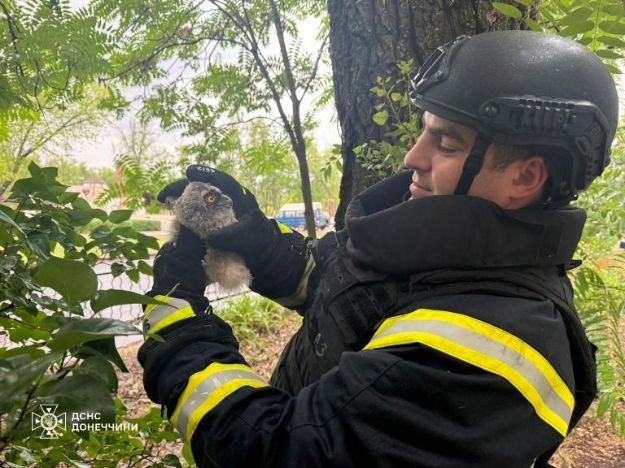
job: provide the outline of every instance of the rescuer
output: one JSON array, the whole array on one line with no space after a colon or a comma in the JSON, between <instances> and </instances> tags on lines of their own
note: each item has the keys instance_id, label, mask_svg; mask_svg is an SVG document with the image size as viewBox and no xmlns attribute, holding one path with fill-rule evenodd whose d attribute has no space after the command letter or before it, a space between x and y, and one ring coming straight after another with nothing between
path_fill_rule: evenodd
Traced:
<instances>
[{"instance_id":1,"label":"rescuer","mask_svg":"<svg viewBox=\"0 0 625 468\"><path fill-rule=\"evenodd\" d=\"M248 366L228 325L212 312L204 293L205 282L201 262L206 245L183 227L176 243L163 246L154 264L155 283L150 293L168 304L146 307L146 341L139 351L147 396L167 409L167 415L190 444L198 466L227 467L399 467L435 466L518 467L543 466L591 403L597 389L594 354L575 311L567 271L578 265L572 258L584 228L585 212L568 204L606 168L618 119L618 101L614 83L606 67L586 48L562 37L525 31L501 31L460 38L438 49L421 67L413 82L412 100L423 113L423 132L405 158L406 170L371 187L352 200L344 229L313 242L265 217L252 195L224 172L201 166L189 166L186 179L165 188L159 199L178 196L189 179L212 183L233 199L238 222L209 238L210 247L239 252L253 275L252 289L302 314L304 322L285 349L270 382L265 382Z\"/></svg>"}]
</instances>

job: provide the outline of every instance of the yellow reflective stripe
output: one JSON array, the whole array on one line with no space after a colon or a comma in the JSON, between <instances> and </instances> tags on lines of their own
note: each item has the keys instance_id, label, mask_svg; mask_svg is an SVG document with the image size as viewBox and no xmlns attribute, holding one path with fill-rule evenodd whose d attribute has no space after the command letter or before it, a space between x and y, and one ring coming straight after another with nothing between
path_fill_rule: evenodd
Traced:
<instances>
[{"instance_id":1,"label":"yellow reflective stripe","mask_svg":"<svg viewBox=\"0 0 625 468\"><path fill-rule=\"evenodd\" d=\"M173 297L161 295L156 295L152 298L166 304L152 304L147 305L143 315L146 317L151 314L153 310L157 307L167 304L171 305L175 305L177 301L183 301Z\"/></svg>"},{"instance_id":2,"label":"yellow reflective stripe","mask_svg":"<svg viewBox=\"0 0 625 468\"><path fill-rule=\"evenodd\" d=\"M179 399L171 419L172 423L176 426L186 441L190 441L194 432L202 418L212 409L232 393L241 388L247 386L258 388L267 386L263 379L254 373L249 366L241 364L231 364L213 363L205 369L191 376L185 389Z\"/></svg>"},{"instance_id":3,"label":"yellow reflective stripe","mask_svg":"<svg viewBox=\"0 0 625 468\"><path fill-rule=\"evenodd\" d=\"M294 232L289 227L284 224L280 222L276 221L276 223L281 233L285 234Z\"/></svg>"},{"instance_id":4,"label":"yellow reflective stripe","mask_svg":"<svg viewBox=\"0 0 625 468\"><path fill-rule=\"evenodd\" d=\"M567 432L575 398L564 382L546 359L532 347L517 337L497 327L477 319L453 312L424 309L420 309L413 312L388 319L379 328L370 342L364 349L373 349L415 343L421 343L505 378L532 404L538 416L564 436Z\"/></svg>"},{"instance_id":5,"label":"yellow reflective stripe","mask_svg":"<svg viewBox=\"0 0 625 468\"><path fill-rule=\"evenodd\" d=\"M308 282L311 274L316 264L312 255L310 255L301 278L294 293L288 296L275 299L273 300L285 307L293 307L304 303L306 299Z\"/></svg>"},{"instance_id":6,"label":"yellow reflective stripe","mask_svg":"<svg viewBox=\"0 0 625 468\"><path fill-rule=\"evenodd\" d=\"M195 314L188 302L182 299L158 295L154 298L168 304L150 304L146 309L144 315L144 333L149 336L178 321L195 316Z\"/></svg>"}]
</instances>

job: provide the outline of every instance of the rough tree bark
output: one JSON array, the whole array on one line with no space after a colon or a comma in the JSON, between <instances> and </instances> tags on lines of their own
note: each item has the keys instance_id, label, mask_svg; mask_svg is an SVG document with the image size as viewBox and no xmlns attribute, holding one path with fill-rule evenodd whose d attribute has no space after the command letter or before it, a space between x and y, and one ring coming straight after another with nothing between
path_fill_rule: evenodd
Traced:
<instances>
[{"instance_id":1,"label":"rough tree bark","mask_svg":"<svg viewBox=\"0 0 625 468\"><path fill-rule=\"evenodd\" d=\"M462 34L472 35L485 31L499 29L515 29L519 24L495 12L490 0L328 0L330 23L330 51L334 76L335 98L342 135L343 173L340 190L340 203L335 217L337 229L343 227L345 209L354 196L376 180L356 163L353 149L371 139L382 140L387 129L377 126L372 120L376 98L370 91L378 76L396 76L397 62L414 58L418 65L437 47ZM519 4L511 0L505 3Z\"/></svg>"}]
</instances>

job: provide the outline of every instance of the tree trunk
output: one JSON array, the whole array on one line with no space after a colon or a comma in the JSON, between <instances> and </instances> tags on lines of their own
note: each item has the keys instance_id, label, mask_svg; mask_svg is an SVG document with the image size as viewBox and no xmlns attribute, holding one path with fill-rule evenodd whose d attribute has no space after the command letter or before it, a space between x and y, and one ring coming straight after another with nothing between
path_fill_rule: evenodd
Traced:
<instances>
[{"instance_id":1,"label":"tree trunk","mask_svg":"<svg viewBox=\"0 0 625 468\"><path fill-rule=\"evenodd\" d=\"M402 60L414 59L418 66L437 47L462 34L472 35L488 30L517 28L517 23L499 14L493 9L491 0L465 0L459 1L434 0L328 0L330 23L330 51L334 77L335 99L342 136L343 173L340 190L340 202L335 218L337 229L343 228L345 210L352 198L377 180L357 164L353 149L373 139L381 141L389 129L378 126L372 120L376 98L369 90L375 85L376 77L397 76L397 63ZM519 5L512 0L505 2Z\"/></svg>"},{"instance_id":2,"label":"tree trunk","mask_svg":"<svg viewBox=\"0 0 625 468\"><path fill-rule=\"evenodd\" d=\"M305 210L305 214L306 228L308 237L315 239L316 237L316 226L314 214L312 194L309 169L307 159L305 145L302 144L301 147L297 148L297 155L298 165L300 173L301 187Z\"/></svg>"}]
</instances>

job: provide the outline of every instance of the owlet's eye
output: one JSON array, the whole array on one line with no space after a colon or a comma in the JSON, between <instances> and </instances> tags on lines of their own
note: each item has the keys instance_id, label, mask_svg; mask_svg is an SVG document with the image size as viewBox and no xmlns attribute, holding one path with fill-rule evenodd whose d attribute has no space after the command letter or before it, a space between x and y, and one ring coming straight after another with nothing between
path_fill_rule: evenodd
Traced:
<instances>
[{"instance_id":1,"label":"owlet's eye","mask_svg":"<svg viewBox=\"0 0 625 468\"><path fill-rule=\"evenodd\" d=\"M214 194L206 194L204 198L205 202L209 204L212 204L216 202L217 198Z\"/></svg>"}]
</instances>

